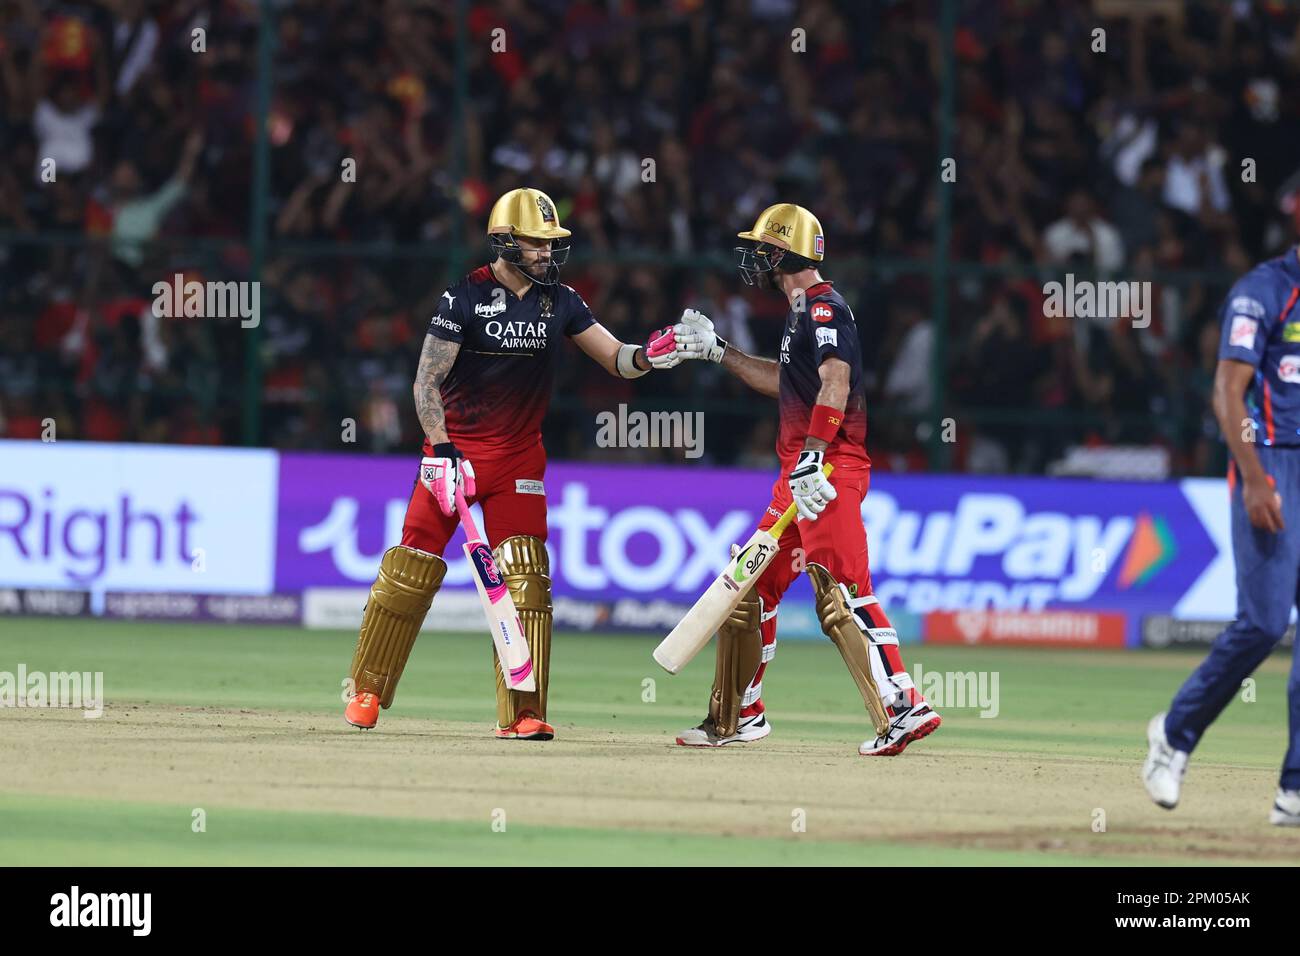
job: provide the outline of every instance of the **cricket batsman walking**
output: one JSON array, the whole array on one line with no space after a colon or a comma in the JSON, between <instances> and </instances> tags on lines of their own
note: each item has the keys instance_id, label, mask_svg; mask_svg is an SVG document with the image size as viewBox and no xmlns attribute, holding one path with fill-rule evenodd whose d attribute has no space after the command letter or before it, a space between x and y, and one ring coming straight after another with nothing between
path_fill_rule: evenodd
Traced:
<instances>
[{"instance_id":1,"label":"cricket batsman walking","mask_svg":"<svg viewBox=\"0 0 1300 956\"><path fill-rule=\"evenodd\" d=\"M1285 255L1259 264L1234 285L1223 305L1221 339L1213 391L1213 409L1232 456L1228 475L1232 542L1237 584L1237 619L1217 637L1207 657L1179 689L1166 713L1157 714L1148 724L1149 753L1142 774L1151 800L1168 810L1177 806L1188 758L1208 728L1238 692L1243 682L1272 651L1285 634L1300 583L1300 306L1300 247L1293 247ZM1288 683L1289 741L1270 818L1274 825L1300 826L1300 645L1297 641Z\"/></svg>"},{"instance_id":2,"label":"cricket batsman walking","mask_svg":"<svg viewBox=\"0 0 1300 956\"><path fill-rule=\"evenodd\" d=\"M540 429L548 406L562 338L567 337L612 375L633 379L670 360L672 329L656 332L654 350L622 343L598 323L580 295L557 279L568 254L570 231L562 227L551 197L534 188L518 188L503 194L490 211L487 235L493 259L444 291L425 338L414 383L415 407L425 435L422 458L406 514L400 544L385 551L368 599L350 671L352 696L345 707L346 721L365 730L375 727L381 708L389 708L413 644L447 570L442 554L458 524L456 493L482 504L486 536L517 609L534 667L536 691L508 690L494 649L498 738L546 740L555 736L547 717L552 611L544 474L547 462Z\"/></svg>"},{"instance_id":3,"label":"cricket batsman walking","mask_svg":"<svg viewBox=\"0 0 1300 956\"><path fill-rule=\"evenodd\" d=\"M778 361L749 356L717 337L709 318L689 309L675 327L674 358L716 361L756 391L779 400L778 452L784 475L776 480L761 529L769 529L793 502L801 520L790 524L779 540L780 551L718 633L715 678L706 720L677 737L679 745L705 747L759 740L771 732L761 697L763 673L775 652L778 603L805 564L813 584L821 627L839 650L870 712L876 694L886 709L887 730L859 746L862 756L892 756L937 729L942 721L916 689L901 660L897 634L871 589L866 536L859 509L869 486L870 462L865 446L866 414L859 335L850 306L817 269L824 258L824 238L818 218L801 206L782 202L763 211L751 230L738 235L751 244L735 250L745 284L782 293L790 302ZM834 465L830 479L822 475L825 463Z\"/></svg>"}]
</instances>

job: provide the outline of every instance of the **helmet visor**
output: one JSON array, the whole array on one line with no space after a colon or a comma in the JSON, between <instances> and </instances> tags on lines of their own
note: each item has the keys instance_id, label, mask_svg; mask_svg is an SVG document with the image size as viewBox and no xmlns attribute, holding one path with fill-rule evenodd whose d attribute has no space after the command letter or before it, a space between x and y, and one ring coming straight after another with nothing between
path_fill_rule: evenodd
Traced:
<instances>
[{"instance_id":1,"label":"helmet visor","mask_svg":"<svg viewBox=\"0 0 1300 956\"><path fill-rule=\"evenodd\" d=\"M532 282L541 285L555 285L559 280L560 267L566 263L571 247L571 241L567 238L551 240L549 256L545 261L545 269L540 277L534 271L538 262L526 263L524 259L525 249L509 234L491 234L489 238L489 244L495 255L512 265Z\"/></svg>"},{"instance_id":2,"label":"helmet visor","mask_svg":"<svg viewBox=\"0 0 1300 956\"><path fill-rule=\"evenodd\" d=\"M767 243L757 243L751 246L739 246L734 248L737 258L737 266L746 285L753 286L760 284L759 277L774 270L786 251Z\"/></svg>"}]
</instances>

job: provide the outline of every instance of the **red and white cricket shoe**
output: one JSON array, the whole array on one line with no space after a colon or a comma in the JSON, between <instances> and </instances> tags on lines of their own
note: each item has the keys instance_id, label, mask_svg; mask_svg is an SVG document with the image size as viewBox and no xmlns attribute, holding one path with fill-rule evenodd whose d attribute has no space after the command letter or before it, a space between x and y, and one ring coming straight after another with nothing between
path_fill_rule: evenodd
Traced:
<instances>
[{"instance_id":1,"label":"red and white cricket shoe","mask_svg":"<svg viewBox=\"0 0 1300 956\"><path fill-rule=\"evenodd\" d=\"M859 748L859 754L865 756L894 756L900 754L908 745L933 733L941 725L941 718L926 702L922 701L894 715L886 735L864 742Z\"/></svg>"},{"instance_id":2,"label":"red and white cricket shoe","mask_svg":"<svg viewBox=\"0 0 1300 956\"><path fill-rule=\"evenodd\" d=\"M380 707L380 698L373 693L363 692L352 697L347 703L344 716L347 722L358 728L366 730L373 729L377 723Z\"/></svg>"},{"instance_id":3,"label":"red and white cricket shoe","mask_svg":"<svg viewBox=\"0 0 1300 956\"><path fill-rule=\"evenodd\" d=\"M550 740L554 738L555 734L554 728L530 711L523 711L511 725L505 728L497 727L494 732L496 737L502 739L541 740Z\"/></svg>"},{"instance_id":4,"label":"red and white cricket shoe","mask_svg":"<svg viewBox=\"0 0 1300 956\"><path fill-rule=\"evenodd\" d=\"M718 747L737 742L752 742L768 736L772 729L763 712L749 716L742 716L738 721L737 732L733 735L725 737L718 736L716 724L711 718L706 718L700 725L682 732L675 740L678 745L692 747Z\"/></svg>"}]
</instances>

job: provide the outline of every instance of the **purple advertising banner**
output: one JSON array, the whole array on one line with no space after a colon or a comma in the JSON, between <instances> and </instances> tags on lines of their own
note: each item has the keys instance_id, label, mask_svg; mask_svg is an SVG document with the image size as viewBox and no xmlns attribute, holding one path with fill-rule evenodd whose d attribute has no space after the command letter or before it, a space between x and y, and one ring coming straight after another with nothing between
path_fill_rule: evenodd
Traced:
<instances>
[{"instance_id":1,"label":"purple advertising banner","mask_svg":"<svg viewBox=\"0 0 1300 956\"><path fill-rule=\"evenodd\" d=\"M766 473L704 468L642 467L551 463L545 477L554 594L594 598L657 597L690 604L724 565L732 542L744 542L753 532L769 500L773 476ZM404 514L415 483L418 463L415 459L285 454L280 459L275 591L290 592L317 586L370 586L383 550L399 542ZM449 565L446 586L472 585L460 548L465 536L458 530L444 553ZM681 494L687 476L691 495Z\"/></svg>"},{"instance_id":2,"label":"purple advertising banner","mask_svg":"<svg viewBox=\"0 0 1300 956\"><path fill-rule=\"evenodd\" d=\"M410 495L428 493L416 484L417 458L151 446L0 441L0 613L85 613L86 604L49 595L86 591L92 613L154 614L168 610L160 598L103 600L108 593L271 596L330 591L350 614L363 602L385 548L398 544ZM875 473L860 514L867 531L873 590L892 615L969 610L1118 612L1135 625L1145 615L1167 615L1178 620L1227 620L1236 612L1226 482L1206 479L1143 483L1034 478ZM666 608L690 606L727 561L730 545L748 540L769 502L776 472L711 468L689 464L646 466L551 462L544 483L554 595L585 615L626 623L671 617ZM291 601L178 605L185 614L293 620L299 610ZM473 591L458 532L446 549L446 587ZM810 589L801 575L782 611L785 628Z\"/></svg>"},{"instance_id":3,"label":"purple advertising banner","mask_svg":"<svg viewBox=\"0 0 1300 956\"><path fill-rule=\"evenodd\" d=\"M874 589L888 608L911 613L981 608L1011 610L1070 609L1172 614L1182 617L1232 617L1234 590L1224 482L1207 480L1156 483L876 474L861 512L868 531ZM700 467L649 467L552 463L544 479L555 595L607 601L625 597L690 604L725 563L731 543L746 541L769 502L774 473ZM398 542L418 464L411 459L285 454L280 459L275 591L292 592L311 586L369 586L384 548ZM469 586L471 578L460 553L460 533L444 553L449 558L448 586ZM807 583L799 579L793 597L807 598Z\"/></svg>"}]
</instances>

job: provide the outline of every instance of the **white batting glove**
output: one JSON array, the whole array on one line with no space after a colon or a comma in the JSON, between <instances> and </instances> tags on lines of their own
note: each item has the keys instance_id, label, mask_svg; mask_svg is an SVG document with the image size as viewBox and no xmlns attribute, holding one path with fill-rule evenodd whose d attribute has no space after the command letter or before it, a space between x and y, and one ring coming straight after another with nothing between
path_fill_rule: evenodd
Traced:
<instances>
[{"instance_id":1,"label":"white batting glove","mask_svg":"<svg viewBox=\"0 0 1300 956\"><path fill-rule=\"evenodd\" d=\"M837 497L837 492L823 473L823 451L805 449L800 454L795 467L789 475L788 480L793 500L799 516L807 520L816 520L829 503Z\"/></svg>"},{"instance_id":2,"label":"white batting glove","mask_svg":"<svg viewBox=\"0 0 1300 956\"><path fill-rule=\"evenodd\" d=\"M456 494L458 487L467 499L473 497L476 490L475 477L472 465L451 442L437 444L433 448L435 456L422 458L420 470L420 482L433 496L443 514L449 516L456 512Z\"/></svg>"},{"instance_id":3,"label":"white batting glove","mask_svg":"<svg viewBox=\"0 0 1300 956\"><path fill-rule=\"evenodd\" d=\"M683 359L706 360L717 363L721 361L727 345L726 341L716 335L713 324L707 316L695 309L685 309L674 329L677 350Z\"/></svg>"}]
</instances>

